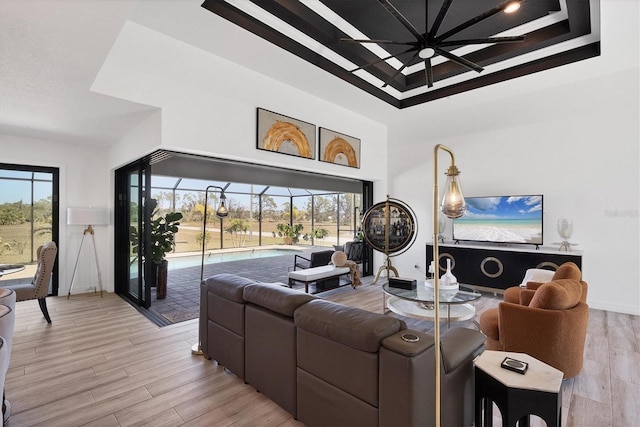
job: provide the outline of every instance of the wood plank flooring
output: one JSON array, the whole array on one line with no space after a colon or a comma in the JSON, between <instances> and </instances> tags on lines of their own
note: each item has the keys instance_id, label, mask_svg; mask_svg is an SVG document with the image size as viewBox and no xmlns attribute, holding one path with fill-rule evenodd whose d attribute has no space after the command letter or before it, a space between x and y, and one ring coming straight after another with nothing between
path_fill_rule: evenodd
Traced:
<instances>
[{"instance_id":1,"label":"wood plank flooring","mask_svg":"<svg viewBox=\"0 0 640 427\"><path fill-rule=\"evenodd\" d=\"M239 426L302 426L285 411L249 385L227 373L216 363L191 354L190 349L197 340L197 319L159 328L114 294L91 294L47 298L53 324L47 325L35 300L17 303L11 364L6 381L6 395L13 405L9 427L35 426ZM640 317L591 309L584 370L578 377L563 383L563 426L640 426ZM371 278L365 278L365 284L356 290L346 287L320 294L324 298L382 313L381 286L369 286ZM500 300L486 293L476 305L478 313ZM429 322L414 322L410 325L429 330Z\"/></svg>"}]
</instances>

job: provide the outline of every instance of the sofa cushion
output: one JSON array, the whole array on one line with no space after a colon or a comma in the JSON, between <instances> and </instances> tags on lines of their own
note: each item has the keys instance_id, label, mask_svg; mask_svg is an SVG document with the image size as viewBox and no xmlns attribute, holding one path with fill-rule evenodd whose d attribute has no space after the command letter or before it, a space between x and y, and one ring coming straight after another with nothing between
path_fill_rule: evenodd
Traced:
<instances>
[{"instance_id":1,"label":"sofa cushion","mask_svg":"<svg viewBox=\"0 0 640 427\"><path fill-rule=\"evenodd\" d=\"M300 306L314 299L314 296L287 287L283 284L252 284L244 288L243 295L244 300L248 302L263 307L280 314L288 317L292 317L296 309Z\"/></svg>"},{"instance_id":2,"label":"sofa cushion","mask_svg":"<svg viewBox=\"0 0 640 427\"><path fill-rule=\"evenodd\" d=\"M225 299L240 303L244 303L243 292L244 287L255 282L251 280L237 275L223 273L225 274L218 274L206 279L206 284L213 293Z\"/></svg>"},{"instance_id":3,"label":"sofa cushion","mask_svg":"<svg viewBox=\"0 0 640 427\"><path fill-rule=\"evenodd\" d=\"M575 307L578 303L582 294L582 285L580 281L571 279L560 279L542 285L536 290L532 299L529 305L530 307L554 310L564 310Z\"/></svg>"},{"instance_id":4,"label":"sofa cushion","mask_svg":"<svg viewBox=\"0 0 640 427\"><path fill-rule=\"evenodd\" d=\"M347 346L368 352L377 352L383 339L407 327L403 321L392 317L363 310L358 308L350 307L324 300L318 299L309 302L295 311L294 320L297 327L312 333L340 343Z\"/></svg>"}]
</instances>

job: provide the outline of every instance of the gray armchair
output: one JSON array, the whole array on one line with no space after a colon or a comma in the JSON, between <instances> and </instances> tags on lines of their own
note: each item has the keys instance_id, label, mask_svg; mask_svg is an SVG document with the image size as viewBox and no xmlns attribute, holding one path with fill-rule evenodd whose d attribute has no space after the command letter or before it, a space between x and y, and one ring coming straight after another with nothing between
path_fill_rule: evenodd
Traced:
<instances>
[{"instance_id":1,"label":"gray armchair","mask_svg":"<svg viewBox=\"0 0 640 427\"><path fill-rule=\"evenodd\" d=\"M41 311L47 322L52 323L46 305L46 298L53 269L57 253L57 247L55 242L49 241L38 248L37 253L38 260L36 273L31 283L22 283L3 286L4 288L14 290L16 294L16 300L21 301L34 299L38 299Z\"/></svg>"}]
</instances>

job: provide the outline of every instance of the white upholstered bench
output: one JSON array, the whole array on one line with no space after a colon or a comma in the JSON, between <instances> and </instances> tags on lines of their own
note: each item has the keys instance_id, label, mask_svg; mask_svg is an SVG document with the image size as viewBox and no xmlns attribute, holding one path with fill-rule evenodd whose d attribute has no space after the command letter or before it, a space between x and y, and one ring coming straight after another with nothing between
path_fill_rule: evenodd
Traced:
<instances>
[{"instance_id":1,"label":"white upholstered bench","mask_svg":"<svg viewBox=\"0 0 640 427\"><path fill-rule=\"evenodd\" d=\"M333 265L328 265L317 267L294 271L290 271L288 274L288 284L291 288L295 282L300 282L305 284L305 292L309 293L309 284L320 280L324 280L338 277L350 273L349 267L336 267Z\"/></svg>"}]
</instances>

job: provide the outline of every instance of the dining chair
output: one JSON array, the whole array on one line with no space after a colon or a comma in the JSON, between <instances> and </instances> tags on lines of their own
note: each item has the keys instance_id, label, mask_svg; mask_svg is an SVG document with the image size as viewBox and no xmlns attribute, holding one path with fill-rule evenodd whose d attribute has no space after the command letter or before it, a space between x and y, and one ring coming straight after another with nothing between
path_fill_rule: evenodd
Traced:
<instances>
[{"instance_id":1,"label":"dining chair","mask_svg":"<svg viewBox=\"0 0 640 427\"><path fill-rule=\"evenodd\" d=\"M1 287L8 289L12 289L16 294L16 301L22 301L34 299L38 300L40 308L47 322L51 324L51 319L46 304L46 297L48 293L49 285L57 253L57 247L55 242L49 241L37 249L37 269L33 280L29 283L18 283Z\"/></svg>"}]
</instances>

